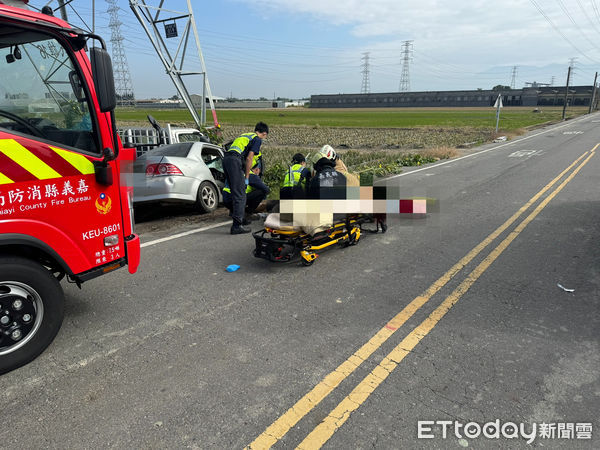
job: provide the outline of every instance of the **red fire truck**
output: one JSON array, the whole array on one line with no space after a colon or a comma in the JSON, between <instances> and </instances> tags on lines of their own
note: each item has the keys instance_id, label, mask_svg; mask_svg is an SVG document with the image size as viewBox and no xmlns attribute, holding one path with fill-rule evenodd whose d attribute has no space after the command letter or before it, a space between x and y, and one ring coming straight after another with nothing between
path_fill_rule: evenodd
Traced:
<instances>
[{"instance_id":1,"label":"red fire truck","mask_svg":"<svg viewBox=\"0 0 600 450\"><path fill-rule=\"evenodd\" d=\"M132 183L128 181L135 150L121 147L117 134L114 115L116 99L111 61L104 42L100 37L76 28L53 16L48 7L41 14L25 7L26 1L0 0L0 373L10 371L34 359L52 342L62 324L64 295L59 282L64 278L79 285L85 281L127 265L131 274L137 270L140 256L140 242L133 229Z\"/></svg>"}]
</instances>

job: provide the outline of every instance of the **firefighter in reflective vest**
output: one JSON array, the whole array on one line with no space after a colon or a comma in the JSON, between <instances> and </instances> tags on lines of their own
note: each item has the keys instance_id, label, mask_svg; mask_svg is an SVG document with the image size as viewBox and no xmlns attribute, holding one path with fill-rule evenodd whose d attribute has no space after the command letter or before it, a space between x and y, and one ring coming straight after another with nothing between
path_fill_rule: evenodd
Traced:
<instances>
[{"instance_id":1,"label":"firefighter in reflective vest","mask_svg":"<svg viewBox=\"0 0 600 450\"><path fill-rule=\"evenodd\" d=\"M306 166L305 156L300 153L296 153L292 158L291 165L285 175L280 190L280 199L299 199L306 198L307 188L311 176L310 171Z\"/></svg>"},{"instance_id":2,"label":"firefighter in reflective vest","mask_svg":"<svg viewBox=\"0 0 600 450\"><path fill-rule=\"evenodd\" d=\"M246 204L246 187L249 183L250 172L253 165L255 155L261 155L260 148L263 140L267 137L269 130L268 126L262 122L258 122L255 127L254 133L245 133L234 140L223 158L223 166L228 185L230 189L232 202L231 215L233 222L230 231L231 234L238 234L247 233L252 230L244 227L244 211Z\"/></svg>"}]
</instances>

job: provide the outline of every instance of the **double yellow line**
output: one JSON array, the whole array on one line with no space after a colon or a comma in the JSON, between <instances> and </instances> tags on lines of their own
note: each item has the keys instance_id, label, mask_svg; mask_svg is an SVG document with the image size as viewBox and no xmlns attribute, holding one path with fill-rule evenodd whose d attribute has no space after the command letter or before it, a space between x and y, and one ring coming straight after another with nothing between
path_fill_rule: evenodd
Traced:
<instances>
[{"instance_id":1,"label":"double yellow line","mask_svg":"<svg viewBox=\"0 0 600 450\"><path fill-rule=\"evenodd\" d=\"M427 318L411 332L360 382L297 447L303 449L311 449L320 448L345 422L353 411L357 409L411 351L434 327L481 275L525 228L565 186L569 183L594 155L599 143L593 149L584 153L528 201L511 217L487 237L430 286L426 291L414 299L382 328L366 343L318 384L272 424L247 447L251 449L266 449L278 442L281 438L329 394L387 340L435 294L522 215L528 209L578 164L577 168L528 215L464 280Z\"/></svg>"}]
</instances>

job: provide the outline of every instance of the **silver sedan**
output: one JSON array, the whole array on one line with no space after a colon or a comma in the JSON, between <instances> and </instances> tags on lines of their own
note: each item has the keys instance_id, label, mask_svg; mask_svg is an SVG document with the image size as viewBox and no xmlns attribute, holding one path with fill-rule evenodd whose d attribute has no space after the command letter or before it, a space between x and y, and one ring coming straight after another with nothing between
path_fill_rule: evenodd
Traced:
<instances>
[{"instance_id":1,"label":"silver sedan","mask_svg":"<svg viewBox=\"0 0 600 450\"><path fill-rule=\"evenodd\" d=\"M223 151L219 146L213 144L201 142L186 142L161 146L147 152L138 158L134 165L134 204L153 202L179 202L195 204L198 209L203 212L209 212L214 211L222 200L221 190L225 183L225 177L222 165Z\"/></svg>"}]
</instances>

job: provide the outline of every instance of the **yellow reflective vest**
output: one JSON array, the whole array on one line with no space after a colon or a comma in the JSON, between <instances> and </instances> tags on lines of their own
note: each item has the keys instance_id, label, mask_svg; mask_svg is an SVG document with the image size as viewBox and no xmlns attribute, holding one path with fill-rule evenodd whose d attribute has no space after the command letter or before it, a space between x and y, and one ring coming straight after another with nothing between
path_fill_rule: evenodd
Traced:
<instances>
[{"instance_id":1,"label":"yellow reflective vest","mask_svg":"<svg viewBox=\"0 0 600 450\"><path fill-rule=\"evenodd\" d=\"M233 141L228 151L234 151L242 155L251 140L258 135L255 133L244 133Z\"/></svg>"},{"instance_id":2,"label":"yellow reflective vest","mask_svg":"<svg viewBox=\"0 0 600 450\"><path fill-rule=\"evenodd\" d=\"M234 140L231 145L228 151L234 151L242 155L246 149L250 141L258 135L255 133L244 133ZM251 168L256 166L261 159L262 155L260 148L258 152L254 154Z\"/></svg>"},{"instance_id":3,"label":"yellow reflective vest","mask_svg":"<svg viewBox=\"0 0 600 450\"><path fill-rule=\"evenodd\" d=\"M281 187L293 187L301 183L304 189L306 183L306 179L304 178L300 181L302 177L302 172L304 168L301 164L293 164L289 169L285 176L283 181Z\"/></svg>"},{"instance_id":4,"label":"yellow reflective vest","mask_svg":"<svg viewBox=\"0 0 600 450\"><path fill-rule=\"evenodd\" d=\"M246 194L247 194L253 191L255 188L250 185L246 185ZM228 184L227 183L223 189L223 191L228 193L231 194L231 190Z\"/></svg>"}]
</instances>

